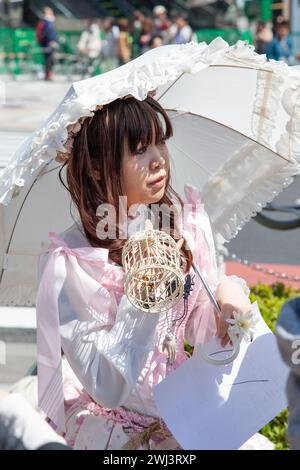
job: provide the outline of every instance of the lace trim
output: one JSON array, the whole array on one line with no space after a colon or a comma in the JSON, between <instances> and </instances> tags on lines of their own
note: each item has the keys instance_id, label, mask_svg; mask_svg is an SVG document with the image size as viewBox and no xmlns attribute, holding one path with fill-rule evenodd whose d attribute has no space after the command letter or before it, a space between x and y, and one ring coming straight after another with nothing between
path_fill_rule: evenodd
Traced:
<instances>
[{"instance_id":1,"label":"lace trim","mask_svg":"<svg viewBox=\"0 0 300 470\"><path fill-rule=\"evenodd\" d=\"M298 166L295 162L289 164L283 159L277 158L270 152L269 157L259 145L253 142L248 142L205 184L202 193L202 197L213 228L214 235L220 234L227 241L236 236L239 230L268 203L293 181L292 177L298 172ZM261 152L264 152L264 159L261 158ZM270 164L270 159L275 161ZM249 176L245 180L245 175Z\"/></svg>"},{"instance_id":2,"label":"lace trim","mask_svg":"<svg viewBox=\"0 0 300 470\"><path fill-rule=\"evenodd\" d=\"M229 279L235 282L241 286L246 296L249 297L250 293L250 289L244 279L239 277L235 275L222 275L220 279L220 283L223 279Z\"/></svg>"},{"instance_id":3,"label":"lace trim","mask_svg":"<svg viewBox=\"0 0 300 470\"><path fill-rule=\"evenodd\" d=\"M300 82L295 82L292 87L285 90L282 100L282 104L285 110L290 117L290 118L286 126L286 133L282 135L281 139L278 142L276 148L279 153L280 153L289 149L289 155L294 158L300 163L300 93L299 88Z\"/></svg>"},{"instance_id":4,"label":"lace trim","mask_svg":"<svg viewBox=\"0 0 300 470\"><path fill-rule=\"evenodd\" d=\"M273 73L266 73L258 70L257 79L257 87L252 119L252 137L259 142L271 148L272 148L271 140L273 131L276 125L276 111L278 107L278 98L280 95L283 87L284 81L282 77Z\"/></svg>"}]
</instances>

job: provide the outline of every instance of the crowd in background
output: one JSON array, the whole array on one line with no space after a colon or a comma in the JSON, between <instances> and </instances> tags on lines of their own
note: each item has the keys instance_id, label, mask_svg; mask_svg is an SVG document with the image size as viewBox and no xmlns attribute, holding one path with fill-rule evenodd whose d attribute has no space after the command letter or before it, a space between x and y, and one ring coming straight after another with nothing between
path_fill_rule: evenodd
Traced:
<instances>
[{"instance_id":1,"label":"crowd in background","mask_svg":"<svg viewBox=\"0 0 300 470\"><path fill-rule=\"evenodd\" d=\"M294 60L294 55L292 39L290 33L289 24L282 18L280 16L274 26L272 22L259 22L257 27L255 43L256 51L260 54L265 54L269 60L282 60L289 64L291 64Z\"/></svg>"},{"instance_id":2,"label":"crowd in background","mask_svg":"<svg viewBox=\"0 0 300 470\"><path fill-rule=\"evenodd\" d=\"M89 20L85 28L82 32L77 46L78 52L87 74L92 75L98 61L101 63L101 73L105 72L125 63L151 49L167 44L181 44L197 39L189 23L186 13L173 13L171 19L164 6L159 5L154 7L152 17L145 17L141 11L136 10L131 21L126 18L117 19L112 17L101 19ZM37 26L36 31L37 38L45 56L45 79L52 79L53 56L55 51L55 17L52 9L47 6L44 10L44 16ZM45 24L45 37L40 40L40 30Z\"/></svg>"},{"instance_id":3,"label":"crowd in background","mask_svg":"<svg viewBox=\"0 0 300 470\"><path fill-rule=\"evenodd\" d=\"M88 55L95 55L94 47L97 42L97 52L105 61L109 60L109 64L106 68L111 66L111 60L116 65L122 65L141 54L153 48L166 44L182 44L196 39L187 17L186 13L174 13L170 19L167 11L164 6L159 5L153 8L153 17L145 17L141 11L136 10L133 15L132 22L125 18L118 19L112 18L105 18L101 21L96 20L89 23L86 30L82 34L78 46L80 53Z\"/></svg>"},{"instance_id":4,"label":"crowd in background","mask_svg":"<svg viewBox=\"0 0 300 470\"><path fill-rule=\"evenodd\" d=\"M78 60L81 64L82 78L95 74L97 68L103 73L126 63L149 50L167 44L182 44L192 41L197 41L196 33L192 29L185 13L174 12L170 14L164 6L158 5L153 8L152 17L147 17L139 10L134 11L132 19L107 17L102 19L87 20L86 28L81 33L77 46ZM266 54L268 59L283 60L289 64L293 63L295 56L288 23L279 17L274 25L270 22L259 22L256 29L253 33L256 51L261 54ZM42 20L36 26L36 36L44 54L45 72L45 79L51 80L53 75L54 55L57 44L55 28L55 17L52 9L46 6ZM246 23L239 17L238 28L246 28Z\"/></svg>"}]
</instances>

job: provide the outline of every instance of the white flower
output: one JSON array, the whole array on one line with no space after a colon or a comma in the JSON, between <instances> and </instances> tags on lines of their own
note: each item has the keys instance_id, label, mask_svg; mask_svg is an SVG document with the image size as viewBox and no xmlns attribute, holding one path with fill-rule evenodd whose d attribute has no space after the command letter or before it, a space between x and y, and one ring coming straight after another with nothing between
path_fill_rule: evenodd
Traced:
<instances>
[{"instance_id":1,"label":"white flower","mask_svg":"<svg viewBox=\"0 0 300 470\"><path fill-rule=\"evenodd\" d=\"M231 325L230 329L234 334L238 334L245 338L246 341L248 342L253 340L254 333L256 329L257 324L259 320L253 311L249 310L248 312L244 312L240 311L238 312L234 311L233 314L234 318L227 319L226 321Z\"/></svg>"}]
</instances>

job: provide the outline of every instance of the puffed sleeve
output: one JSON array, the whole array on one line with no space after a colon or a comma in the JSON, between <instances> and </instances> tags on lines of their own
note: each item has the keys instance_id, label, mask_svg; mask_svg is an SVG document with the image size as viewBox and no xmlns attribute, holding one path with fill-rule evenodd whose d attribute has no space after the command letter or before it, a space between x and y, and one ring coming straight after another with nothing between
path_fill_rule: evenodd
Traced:
<instances>
[{"instance_id":1,"label":"puffed sleeve","mask_svg":"<svg viewBox=\"0 0 300 470\"><path fill-rule=\"evenodd\" d=\"M125 401L135 385L142 369L153 346L158 316L146 314L133 307L124 294L117 306L114 295L101 285L101 280L95 280L89 271L83 268L82 260L75 249L71 252L59 249L51 253L48 260L42 259L40 265L40 283L37 306L38 328L38 356L40 364L40 372L46 374L48 369L42 366L54 365L55 370L52 374L54 384L60 371L57 367L57 350L61 347L65 354L70 365L83 386L96 402L106 407L112 408L121 405ZM47 413L54 405L49 406L48 402L52 397L44 396L42 409ZM41 381L42 394L49 395L47 388L47 379ZM59 341L55 335L55 328L59 330ZM56 360L53 352L50 348L56 348ZM97 265L101 273L101 259ZM50 418L58 414L58 408ZM49 344L51 335L54 340Z\"/></svg>"},{"instance_id":2,"label":"puffed sleeve","mask_svg":"<svg viewBox=\"0 0 300 470\"><path fill-rule=\"evenodd\" d=\"M105 407L114 408L124 403L135 385L149 353L152 349L156 325L158 317L154 315L149 315L132 306L124 294L118 306L113 326L106 325L102 318L111 316L112 298L105 303L100 299L107 298L108 291L103 292L103 287L99 286L99 300L93 299L89 306L80 288L80 282L95 282L94 280L78 279L78 283L73 284L67 269L78 269L77 259L70 260L61 255L57 260L56 282L59 301L58 303L60 326L61 344L68 361L81 383L94 400ZM90 308L94 315L93 317L83 311ZM69 268L65 265L70 262Z\"/></svg>"}]
</instances>

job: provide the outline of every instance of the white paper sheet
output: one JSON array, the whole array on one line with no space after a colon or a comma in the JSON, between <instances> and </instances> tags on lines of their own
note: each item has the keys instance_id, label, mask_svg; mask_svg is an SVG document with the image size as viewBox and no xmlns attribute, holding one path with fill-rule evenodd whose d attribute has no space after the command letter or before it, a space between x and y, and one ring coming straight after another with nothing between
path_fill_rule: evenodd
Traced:
<instances>
[{"instance_id":1,"label":"white paper sheet","mask_svg":"<svg viewBox=\"0 0 300 470\"><path fill-rule=\"evenodd\" d=\"M285 391L285 386L289 370L282 361L277 346L275 337L262 318L258 310L257 304L254 304L260 318L252 344L242 340L240 353L233 363L224 366L207 364L196 349L192 358L188 360L154 388L154 395L155 401L162 417L177 440L184 449L226 449L230 450L237 449L287 406ZM206 347L207 352L217 354L222 358L225 350L230 348L229 344L223 350L218 338L214 338Z\"/></svg>"}]
</instances>

